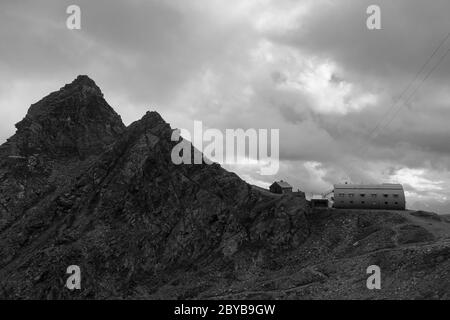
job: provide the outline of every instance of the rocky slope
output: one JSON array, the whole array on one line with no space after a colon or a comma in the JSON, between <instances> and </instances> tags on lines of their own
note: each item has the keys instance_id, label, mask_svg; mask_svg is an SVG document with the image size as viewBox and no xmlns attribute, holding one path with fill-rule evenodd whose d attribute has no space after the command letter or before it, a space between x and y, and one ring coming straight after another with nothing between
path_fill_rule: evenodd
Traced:
<instances>
[{"instance_id":1,"label":"rocky slope","mask_svg":"<svg viewBox=\"0 0 450 320\"><path fill-rule=\"evenodd\" d=\"M425 213L320 211L312 213L303 197L290 195L280 196L269 194L251 186L218 165L174 165L169 157L176 142L169 141L173 129L155 112L149 112L140 120L125 128L119 117L103 98L100 89L87 76L80 76L75 81L31 106L25 118L17 124L17 133L0 147L0 298L76 299L169 298L439 298L449 298L450 223L434 215ZM366 267L372 264L381 266L383 281L382 290L372 291L366 288ZM69 291L64 285L67 278L66 269L69 265L79 265L82 272L82 290Z\"/></svg>"}]
</instances>

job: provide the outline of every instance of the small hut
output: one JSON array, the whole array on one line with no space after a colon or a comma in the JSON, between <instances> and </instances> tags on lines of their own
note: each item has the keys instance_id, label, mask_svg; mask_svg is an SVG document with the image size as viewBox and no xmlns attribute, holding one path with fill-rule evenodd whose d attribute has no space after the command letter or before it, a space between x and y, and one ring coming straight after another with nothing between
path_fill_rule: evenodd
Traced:
<instances>
[{"instance_id":1,"label":"small hut","mask_svg":"<svg viewBox=\"0 0 450 320\"><path fill-rule=\"evenodd\" d=\"M270 192L278 194L291 193L292 193L292 186L288 183L282 180L281 180L273 183L269 188Z\"/></svg>"}]
</instances>

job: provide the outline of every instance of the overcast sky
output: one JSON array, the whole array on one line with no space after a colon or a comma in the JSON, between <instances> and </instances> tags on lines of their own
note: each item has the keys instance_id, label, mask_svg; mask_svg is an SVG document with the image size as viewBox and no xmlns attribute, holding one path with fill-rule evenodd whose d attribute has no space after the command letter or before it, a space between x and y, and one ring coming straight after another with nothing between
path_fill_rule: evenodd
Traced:
<instances>
[{"instance_id":1,"label":"overcast sky","mask_svg":"<svg viewBox=\"0 0 450 320\"><path fill-rule=\"evenodd\" d=\"M228 167L248 182L264 186L277 179L288 180L293 186L307 192L321 193L331 189L334 182L400 182L407 191L407 207L450 213L449 187L450 183L450 56L445 58L407 104L400 100L401 109L393 117L393 106L405 88L450 30L450 0L370 0L306 0L302 1L280 0L161 0L31 1L1 0L0 7L0 138L2 142L14 133L14 124L23 118L30 104L70 82L79 74L88 74L103 91L106 99L127 124L140 118L148 110L156 110L175 128L191 128L194 120L202 120L205 126L213 128L271 128L280 129L280 172L275 176L261 176L253 166ZM368 30L366 8L372 4L380 5L382 30ZM81 7L81 30L68 30L66 8L73 3ZM450 46L450 38L431 60L424 74L436 64ZM372 136L368 135L380 121L382 127Z\"/></svg>"}]
</instances>

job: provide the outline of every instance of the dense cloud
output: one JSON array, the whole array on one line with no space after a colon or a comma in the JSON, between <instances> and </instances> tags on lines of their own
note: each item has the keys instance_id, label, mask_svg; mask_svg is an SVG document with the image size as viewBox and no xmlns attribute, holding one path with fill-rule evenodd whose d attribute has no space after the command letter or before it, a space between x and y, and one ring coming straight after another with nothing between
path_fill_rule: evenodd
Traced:
<instances>
[{"instance_id":1,"label":"dense cloud","mask_svg":"<svg viewBox=\"0 0 450 320\"><path fill-rule=\"evenodd\" d=\"M0 137L2 141L14 133L14 123L22 118L30 104L81 74L89 74L102 89L107 99L127 123L140 118L147 109L156 109L173 127L192 128L194 120L202 120L205 126L223 130L227 128L280 128L280 172L275 176L260 176L258 168L250 166L231 166L247 181L263 185L280 178L290 181L297 188L314 193L325 192L338 182L402 182L407 190L409 207L450 213L450 155L448 123L450 119L449 58L445 59L407 103L396 102L403 90L450 30L449 1L437 0L431 4L420 0L376 1L381 8L382 30L369 31L366 27L366 9L373 1L247 0L223 1L215 0L141 1L81 0L76 2L82 9L82 29L70 31L65 27L66 9L72 1L7 1L0 2L0 115L2 119ZM428 72L450 46L450 38L426 67ZM379 130L369 135L380 120Z\"/></svg>"}]
</instances>

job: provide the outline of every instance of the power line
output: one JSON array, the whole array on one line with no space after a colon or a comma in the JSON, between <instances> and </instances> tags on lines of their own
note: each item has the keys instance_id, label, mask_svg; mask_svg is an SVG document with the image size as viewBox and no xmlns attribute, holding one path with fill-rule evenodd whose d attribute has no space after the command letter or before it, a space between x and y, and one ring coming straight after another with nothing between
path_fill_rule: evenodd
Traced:
<instances>
[{"instance_id":1,"label":"power line","mask_svg":"<svg viewBox=\"0 0 450 320\"><path fill-rule=\"evenodd\" d=\"M439 60L437 64L428 72L426 76L415 90L396 111L396 113L392 116L384 127L386 129L399 113L404 106L408 103L410 103L420 88L431 75L450 52L450 47L445 53Z\"/></svg>"},{"instance_id":2,"label":"power line","mask_svg":"<svg viewBox=\"0 0 450 320\"><path fill-rule=\"evenodd\" d=\"M397 103L402 101L402 96L412 87L414 83L419 77L429 63L450 37L450 31L446 36L440 43L430 56L422 66L408 85L402 92L398 99L396 101L388 110L377 124L370 132L367 139L370 139L376 131L383 127L385 129L389 126L399 113L403 106L410 102L420 88L436 69L449 53L450 49L448 49L445 53L432 68L426 75L419 84L413 91L406 99L405 101L396 108ZM360 147L357 150L357 152L362 151L363 157L365 153L368 150L369 146L362 143ZM393 109L394 113L385 125L382 124L386 117L390 114Z\"/></svg>"},{"instance_id":3,"label":"power line","mask_svg":"<svg viewBox=\"0 0 450 320\"><path fill-rule=\"evenodd\" d=\"M401 105L397 109L395 113L383 127L385 130L390 125L395 118L400 112L402 108L412 101L417 92L426 81L450 52L450 48L449 48L433 67L426 75L415 89ZM362 150L361 154L363 158L365 154L368 150L370 146L365 144L365 148L360 149Z\"/></svg>"},{"instance_id":4,"label":"power line","mask_svg":"<svg viewBox=\"0 0 450 320\"><path fill-rule=\"evenodd\" d=\"M392 110L397 104L397 103L401 101L403 95L407 93L407 91L411 88L415 81L419 78L420 74L424 71L429 62L433 59L436 54L450 37L450 31L446 36L435 49L431 55L421 67L414 77L409 83L408 85L402 92L398 98L395 102L388 110L377 124L371 131L368 136L368 139L370 139L373 133L374 133L378 130L382 123Z\"/></svg>"}]
</instances>

